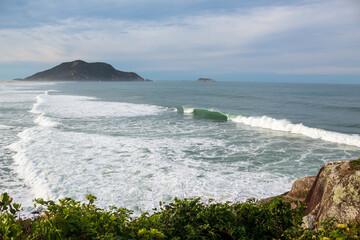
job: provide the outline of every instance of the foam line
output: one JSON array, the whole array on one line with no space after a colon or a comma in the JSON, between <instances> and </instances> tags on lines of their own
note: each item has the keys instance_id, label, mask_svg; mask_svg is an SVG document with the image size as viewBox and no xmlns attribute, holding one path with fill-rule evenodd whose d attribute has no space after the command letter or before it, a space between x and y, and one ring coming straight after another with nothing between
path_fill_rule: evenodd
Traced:
<instances>
[{"instance_id":1,"label":"foam line","mask_svg":"<svg viewBox=\"0 0 360 240\"><path fill-rule=\"evenodd\" d=\"M37 96L36 97L36 101L33 106L31 110L29 112L31 113L38 114L38 115L34 120L35 123L40 126L49 127L54 127L59 125L59 123L52 120L48 117L45 116L45 112L44 112L40 110L40 106L44 103L44 96L48 95L50 91L51 92L56 92L53 90L48 90L44 92L44 93Z\"/></svg>"},{"instance_id":2,"label":"foam line","mask_svg":"<svg viewBox=\"0 0 360 240\"><path fill-rule=\"evenodd\" d=\"M24 179L25 183L32 187L32 192L34 196L49 199L54 199L56 196L51 193L50 188L45 180L44 173L40 172L33 159L28 158L29 150L31 153L32 146L35 142L33 137L39 134L37 127L27 129L20 133L18 135L20 139L18 142L13 143L6 147L17 153L13 157L14 161L17 166L22 166L16 168L16 172L18 173L20 177Z\"/></svg>"},{"instance_id":3,"label":"foam line","mask_svg":"<svg viewBox=\"0 0 360 240\"><path fill-rule=\"evenodd\" d=\"M351 135L329 131L321 129L313 128L305 126L302 124L294 124L289 121L285 119L280 120L272 118L267 116L257 117L246 117L241 115L236 117L230 117L229 119L234 122L243 124L248 125L253 127L257 127L279 131L288 132L305 136L315 139L319 139L330 142L349 145L353 146L360 147L360 136L356 134Z\"/></svg>"},{"instance_id":4,"label":"foam line","mask_svg":"<svg viewBox=\"0 0 360 240\"><path fill-rule=\"evenodd\" d=\"M166 108L158 106L145 104L138 104L122 102L114 102L102 101L93 97L70 95L48 95L44 94L37 97L37 102L30 112L40 114L44 112L47 116L51 116L53 118L79 118L77 119L86 118L98 118L103 117L107 118L116 117L137 117L154 115L158 115L167 110Z\"/></svg>"},{"instance_id":5,"label":"foam line","mask_svg":"<svg viewBox=\"0 0 360 240\"><path fill-rule=\"evenodd\" d=\"M0 129L6 130L11 129L15 128L12 126L4 125L0 124Z\"/></svg>"}]
</instances>

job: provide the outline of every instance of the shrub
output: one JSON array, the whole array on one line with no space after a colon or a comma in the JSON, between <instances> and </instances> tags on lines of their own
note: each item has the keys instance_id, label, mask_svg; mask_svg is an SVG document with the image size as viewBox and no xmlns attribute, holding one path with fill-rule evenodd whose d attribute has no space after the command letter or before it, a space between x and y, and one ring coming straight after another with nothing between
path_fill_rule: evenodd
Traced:
<instances>
[{"instance_id":1,"label":"shrub","mask_svg":"<svg viewBox=\"0 0 360 240\"><path fill-rule=\"evenodd\" d=\"M60 199L57 203L40 199L35 200L36 204L45 208L44 212L34 219L22 219L18 216L20 205L13 203L9 195L5 193L1 195L0 208L0 239L315 239L356 239L360 234L360 223L351 223L347 225L337 225L330 221L323 223L317 231L304 230L300 226L304 208L302 204L293 210L288 202L282 197L272 199L260 205L256 204L255 200L251 199L244 203L218 203L211 200L203 203L199 198L182 200L175 198L174 202L168 204L160 203L160 209L154 209L154 213L150 214L146 212L138 217L132 217L132 211L124 208L109 207L108 211L99 208L94 204L96 197L92 195L87 196L88 203L82 203L69 198Z\"/></svg>"},{"instance_id":2,"label":"shrub","mask_svg":"<svg viewBox=\"0 0 360 240\"><path fill-rule=\"evenodd\" d=\"M124 208L109 207L111 208L106 211L97 207L94 203L96 197L89 195L85 198L89 200L88 204L81 203L70 198L59 199L59 204L56 204L52 201L45 201L42 199L36 199L35 202L47 208L46 209L43 215L35 220L33 224L33 236L42 239L60 239L64 238L75 239L108 239L116 237L131 237L126 228L126 223L131 220L130 214L133 212Z\"/></svg>"},{"instance_id":3,"label":"shrub","mask_svg":"<svg viewBox=\"0 0 360 240\"><path fill-rule=\"evenodd\" d=\"M308 239L325 240L336 239L347 240L360 239L360 222L351 222L347 224L338 224L335 218L328 218L325 222L319 223L317 228L313 230L304 229L299 226L293 227L284 232L283 237L287 239L302 239L306 240Z\"/></svg>"},{"instance_id":4,"label":"shrub","mask_svg":"<svg viewBox=\"0 0 360 240\"><path fill-rule=\"evenodd\" d=\"M12 202L13 199L6 193L2 193L0 199L0 239L19 239L22 234L22 229L20 225L16 220L16 215L19 211L20 205Z\"/></svg>"}]
</instances>

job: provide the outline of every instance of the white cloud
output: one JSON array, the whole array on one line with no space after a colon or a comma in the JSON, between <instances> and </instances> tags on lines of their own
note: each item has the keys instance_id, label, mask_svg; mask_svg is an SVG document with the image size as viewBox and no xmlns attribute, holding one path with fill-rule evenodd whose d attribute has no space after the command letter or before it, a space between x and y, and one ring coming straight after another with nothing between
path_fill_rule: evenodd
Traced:
<instances>
[{"instance_id":1,"label":"white cloud","mask_svg":"<svg viewBox=\"0 0 360 240\"><path fill-rule=\"evenodd\" d=\"M59 21L55 24L23 29L0 29L0 62L33 61L57 63L80 58L91 61L103 60L121 62L136 62L137 70L183 70L206 69L217 71L248 72L246 71L297 73L303 71L315 73L358 73L358 69L352 65L359 64L360 49L356 43L360 42L358 9L351 6L352 1L329 1L305 6L256 8L248 11L240 10L225 14L213 14L193 16L181 18L171 18L166 21L130 21L92 18L84 19L72 18ZM298 37L293 43L293 35Z\"/></svg>"}]
</instances>

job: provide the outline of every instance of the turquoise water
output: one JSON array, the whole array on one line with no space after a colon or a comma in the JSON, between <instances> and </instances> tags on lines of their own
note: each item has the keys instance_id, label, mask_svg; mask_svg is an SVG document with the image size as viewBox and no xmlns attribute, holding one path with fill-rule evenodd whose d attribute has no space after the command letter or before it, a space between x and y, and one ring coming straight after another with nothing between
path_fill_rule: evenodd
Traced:
<instances>
[{"instance_id":1,"label":"turquoise water","mask_svg":"<svg viewBox=\"0 0 360 240\"><path fill-rule=\"evenodd\" d=\"M321 165L329 161L354 159L360 156L360 85L332 85L269 83L242 83L228 82L206 83L179 81L159 81L146 83L106 82L31 83L10 83L0 84L0 129L1 133L0 156L0 192L7 191L26 208L30 209L32 199L38 197L55 199L67 196L83 201L85 195L91 193L98 197L98 205L105 207L111 205L122 206L133 209L137 212L148 211L157 206L159 201L170 201L175 197L192 197L213 198L219 201L242 201L250 197L262 198L282 193L290 189L292 181L298 178L316 174Z\"/></svg>"}]
</instances>

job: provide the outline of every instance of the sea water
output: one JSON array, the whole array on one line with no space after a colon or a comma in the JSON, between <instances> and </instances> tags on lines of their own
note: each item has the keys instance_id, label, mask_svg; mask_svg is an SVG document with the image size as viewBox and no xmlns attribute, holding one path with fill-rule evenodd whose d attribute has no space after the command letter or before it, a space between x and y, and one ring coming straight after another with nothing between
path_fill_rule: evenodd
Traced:
<instances>
[{"instance_id":1,"label":"sea water","mask_svg":"<svg viewBox=\"0 0 360 240\"><path fill-rule=\"evenodd\" d=\"M204 200L212 198L218 201L243 201L250 197L261 198L277 195L289 190L294 180L306 176L315 175L323 164L330 161L357 159L360 155L360 85L345 85L229 82L203 83L184 81L158 81L154 82L30 82L0 83L0 192L8 192L17 202L22 203L25 210L30 212L33 198L57 199L68 196L84 202L86 195L92 193L97 197L97 204L102 207L113 205L129 208L138 213L157 207L160 201L170 202L175 198L200 197Z\"/></svg>"}]
</instances>

